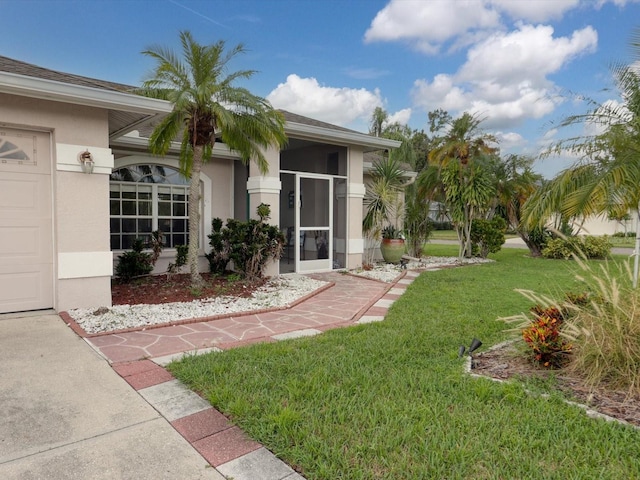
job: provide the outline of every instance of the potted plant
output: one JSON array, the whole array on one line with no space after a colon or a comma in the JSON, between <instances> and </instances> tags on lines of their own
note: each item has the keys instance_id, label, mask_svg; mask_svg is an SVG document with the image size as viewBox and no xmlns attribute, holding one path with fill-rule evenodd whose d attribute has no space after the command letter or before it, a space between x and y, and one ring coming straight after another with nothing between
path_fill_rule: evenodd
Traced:
<instances>
[{"instance_id":1,"label":"potted plant","mask_svg":"<svg viewBox=\"0 0 640 480\"><path fill-rule=\"evenodd\" d=\"M384 239L383 225L393 226L394 230L388 231L388 235L395 237L390 240L399 240L400 233L395 226L400 222L403 210L402 205L403 176L404 171L399 162L393 157L384 157L375 163L368 182L364 200L366 212L363 222L363 233L366 241L364 264L371 264L375 256L374 249L377 249L377 243Z\"/></svg>"},{"instance_id":2,"label":"potted plant","mask_svg":"<svg viewBox=\"0 0 640 480\"><path fill-rule=\"evenodd\" d=\"M386 263L399 263L405 252L405 240L401 230L392 225L388 225L382 229L382 240L380 246L381 254Z\"/></svg>"}]
</instances>

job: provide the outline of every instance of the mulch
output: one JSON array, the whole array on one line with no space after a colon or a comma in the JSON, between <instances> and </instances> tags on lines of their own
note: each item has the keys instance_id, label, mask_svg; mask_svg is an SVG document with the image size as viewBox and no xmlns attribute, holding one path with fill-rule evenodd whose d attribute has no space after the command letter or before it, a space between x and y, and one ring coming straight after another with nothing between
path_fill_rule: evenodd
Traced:
<instances>
[{"instance_id":1,"label":"mulch","mask_svg":"<svg viewBox=\"0 0 640 480\"><path fill-rule=\"evenodd\" d=\"M631 395L627 392L610 388L606 385L595 388L588 385L583 378L573 375L564 369L551 370L542 368L531 362L520 352L514 347L513 343L509 343L496 348L474 355L473 362L473 373L497 379L504 380L523 378L538 378L544 380L553 375L556 381L557 387L571 400L587 406L591 409L619 420L624 421L640 428L640 395Z\"/></svg>"}]
</instances>

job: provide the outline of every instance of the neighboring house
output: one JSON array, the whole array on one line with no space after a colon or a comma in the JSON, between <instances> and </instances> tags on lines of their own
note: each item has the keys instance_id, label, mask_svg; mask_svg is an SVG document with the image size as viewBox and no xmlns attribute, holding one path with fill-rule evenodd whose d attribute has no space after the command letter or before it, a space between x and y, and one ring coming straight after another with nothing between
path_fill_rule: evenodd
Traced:
<instances>
[{"instance_id":1,"label":"neighboring house","mask_svg":"<svg viewBox=\"0 0 640 480\"><path fill-rule=\"evenodd\" d=\"M52 308L61 311L77 307L110 306L114 259L137 237L144 237L154 229L163 230L167 244L157 268L161 271L176 255L173 246L187 241L187 190L185 181L178 173L178 145L164 158L148 154L147 137L159 119L171 111L170 103L131 94L132 87L50 70L0 56L0 313ZM205 255L213 217L247 219L261 202L271 205L271 222L281 227L289 242L280 264L271 265L268 273L326 271L336 268L353 268L362 264L362 202L364 195L364 156L367 152L398 147L399 142L367 135L284 111L289 142L282 151L265 151L270 171L263 177L253 163L246 166L222 144L216 144L214 158L202 169L202 218L200 244ZM95 164L83 170L83 153ZM202 270L208 268L203 257Z\"/></svg>"}]
</instances>

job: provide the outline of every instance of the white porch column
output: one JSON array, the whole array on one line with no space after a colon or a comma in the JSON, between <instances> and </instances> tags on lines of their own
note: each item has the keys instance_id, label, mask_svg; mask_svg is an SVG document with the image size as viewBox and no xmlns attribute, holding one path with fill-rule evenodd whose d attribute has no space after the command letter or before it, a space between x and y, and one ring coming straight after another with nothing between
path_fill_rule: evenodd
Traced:
<instances>
[{"instance_id":1,"label":"white porch column","mask_svg":"<svg viewBox=\"0 0 640 480\"><path fill-rule=\"evenodd\" d=\"M278 227L280 222L280 194L281 190L280 171L280 151L276 148L271 147L264 152L264 154L269 166L266 174L263 176L254 161L250 163L249 172L249 177L247 181L247 191L249 195L249 214L251 218L257 218L256 208L262 203L269 205L271 210L271 216L268 222L272 225ZM265 275L270 276L279 274L279 266L278 262L271 262L265 269Z\"/></svg>"},{"instance_id":2,"label":"white porch column","mask_svg":"<svg viewBox=\"0 0 640 480\"><path fill-rule=\"evenodd\" d=\"M347 232L347 247L346 268L351 269L356 268L361 266L364 252L364 243L362 230L363 212L363 201L365 194L365 187L363 177L363 151L352 148L349 149L348 162L348 175L347 198L348 219Z\"/></svg>"}]
</instances>

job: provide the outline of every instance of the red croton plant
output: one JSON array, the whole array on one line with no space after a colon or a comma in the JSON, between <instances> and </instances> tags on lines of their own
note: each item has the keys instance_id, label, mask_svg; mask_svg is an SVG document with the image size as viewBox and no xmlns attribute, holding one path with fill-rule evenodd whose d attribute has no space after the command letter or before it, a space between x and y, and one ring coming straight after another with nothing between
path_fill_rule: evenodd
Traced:
<instances>
[{"instance_id":1,"label":"red croton plant","mask_svg":"<svg viewBox=\"0 0 640 480\"><path fill-rule=\"evenodd\" d=\"M547 368L557 368L562 366L566 359L566 354L570 353L572 348L571 344L564 339L560 334L562 325L564 318L564 314L556 307L543 307L536 305L531 310L534 318L529 326L523 329L522 334L524 340L532 350L534 360L539 364Z\"/></svg>"}]
</instances>

